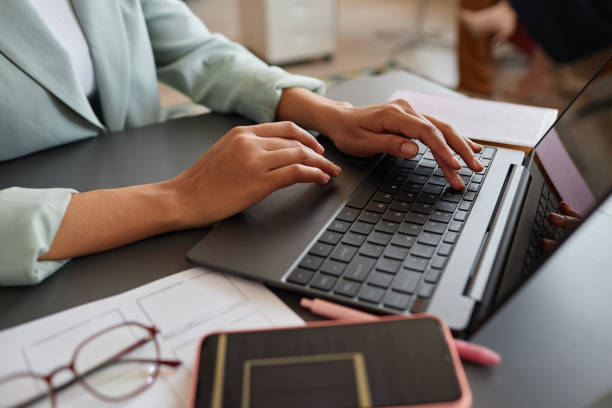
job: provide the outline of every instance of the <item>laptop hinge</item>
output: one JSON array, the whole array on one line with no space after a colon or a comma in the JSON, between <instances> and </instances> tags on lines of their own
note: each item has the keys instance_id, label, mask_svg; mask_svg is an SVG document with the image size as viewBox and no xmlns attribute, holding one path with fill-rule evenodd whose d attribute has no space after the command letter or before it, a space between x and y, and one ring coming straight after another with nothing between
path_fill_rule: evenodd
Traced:
<instances>
[{"instance_id":1,"label":"laptop hinge","mask_svg":"<svg viewBox=\"0 0 612 408\"><path fill-rule=\"evenodd\" d=\"M498 249L501 242L505 228L513 210L515 201L514 199L519 191L523 174L526 170L524 166L511 165L504 183L504 189L498 200L494 214L490 221L480 247L477 259L472 270L471 277L466 286L465 295L477 301L481 300L487 286L488 279L498 253Z\"/></svg>"}]
</instances>

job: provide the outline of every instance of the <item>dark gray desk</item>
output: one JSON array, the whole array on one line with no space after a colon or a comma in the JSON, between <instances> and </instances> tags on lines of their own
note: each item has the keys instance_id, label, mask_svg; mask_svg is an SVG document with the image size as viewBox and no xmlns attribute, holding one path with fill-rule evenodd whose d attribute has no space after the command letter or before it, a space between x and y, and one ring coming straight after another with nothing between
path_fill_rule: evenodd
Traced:
<instances>
[{"instance_id":1,"label":"dark gray desk","mask_svg":"<svg viewBox=\"0 0 612 408\"><path fill-rule=\"evenodd\" d=\"M611 252L612 208L602 212L568 243L567 250L557 256L474 336L474 340L500 351L504 358L503 365L494 369L466 366L477 407L504 406L582 406L601 397L608 390L612 390L612 354L608 350L612 342L612 297L608 295L612 287ZM234 126L246 123L244 119L236 116L205 115L101 137L53 149L21 159L0 164L0 188L15 185L27 187L72 187L82 190L106 187L117 187L166 179L187 168L207 147L199 136L204 132L214 132L220 136ZM0 288L0 330L5 328L91 301L113 295L190 267L185 258L185 252L202 237L206 230L192 230L163 235L110 251L73 260L57 273L36 287ZM431 92L452 93L446 89L404 72L398 72L377 77L354 81L334 87L329 93L335 99L348 100L357 105L376 103L387 99L395 89L403 88ZM313 318L296 306L299 296L279 291L280 296L305 318ZM147 148L145 155L140 147L145 143L156 148Z\"/></svg>"}]
</instances>

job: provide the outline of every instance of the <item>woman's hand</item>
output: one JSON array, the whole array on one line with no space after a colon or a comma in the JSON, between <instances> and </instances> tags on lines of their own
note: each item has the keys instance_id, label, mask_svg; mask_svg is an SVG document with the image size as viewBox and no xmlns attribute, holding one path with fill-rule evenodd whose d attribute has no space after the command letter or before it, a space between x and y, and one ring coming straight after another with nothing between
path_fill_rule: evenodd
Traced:
<instances>
[{"instance_id":1,"label":"woman's hand","mask_svg":"<svg viewBox=\"0 0 612 408\"><path fill-rule=\"evenodd\" d=\"M324 149L313 136L290 121L272 123L234 128L208 150L204 154L192 167L170 182L176 186L185 227L204 226L233 215L262 200L275 190L297 183L311 182L324 184L341 172L340 168L322 156Z\"/></svg>"},{"instance_id":2,"label":"woman's hand","mask_svg":"<svg viewBox=\"0 0 612 408\"><path fill-rule=\"evenodd\" d=\"M467 165L474 171L481 171L483 167L473 154L482 150L481 146L458 134L448 125L432 117L418 114L406 100L400 99L390 102L364 107L354 107L347 103L336 102L320 96L301 88L289 88L284 91L277 112L277 118L285 120L291 120L307 128L319 131L332 139L337 147L346 153L358 156L369 156L379 153L387 153L395 156L409 158L417 154L417 146L411 139L419 140L429 147L451 186L460 190L466 186L457 173L461 166L454 153L459 154Z\"/></svg>"},{"instance_id":3,"label":"woman's hand","mask_svg":"<svg viewBox=\"0 0 612 408\"><path fill-rule=\"evenodd\" d=\"M559 206L560 214L551 212L547 214L547 219L550 224L555 227L565 229L573 229L577 227L582 220L582 215L571 207L566 201L562 201ZM558 244L557 240L550 239L542 239L541 243L543 248L546 250L553 250Z\"/></svg>"}]
</instances>

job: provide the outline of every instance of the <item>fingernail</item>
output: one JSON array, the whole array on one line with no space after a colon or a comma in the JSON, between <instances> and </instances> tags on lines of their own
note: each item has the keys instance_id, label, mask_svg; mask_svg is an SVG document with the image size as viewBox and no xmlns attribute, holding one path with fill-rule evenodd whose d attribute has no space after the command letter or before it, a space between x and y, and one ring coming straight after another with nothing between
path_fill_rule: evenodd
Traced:
<instances>
[{"instance_id":1,"label":"fingernail","mask_svg":"<svg viewBox=\"0 0 612 408\"><path fill-rule=\"evenodd\" d=\"M322 145L318 144L318 149L321 154L325 152L325 148Z\"/></svg>"},{"instance_id":2,"label":"fingernail","mask_svg":"<svg viewBox=\"0 0 612 408\"><path fill-rule=\"evenodd\" d=\"M331 176L327 174L324 174L325 178L325 179L324 183L326 184L327 183L331 180Z\"/></svg>"},{"instance_id":3,"label":"fingernail","mask_svg":"<svg viewBox=\"0 0 612 408\"><path fill-rule=\"evenodd\" d=\"M342 171L341 167L338 166L334 164L335 175L338 176Z\"/></svg>"},{"instance_id":4,"label":"fingernail","mask_svg":"<svg viewBox=\"0 0 612 408\"><path fill-rule=\"evenodd\" d=\"M411 143L402 143L400 146L400 150L401 154L410 158L414 157L417 153L419 148L415 145Z\"/></svg>"},{"instance_id":5,"label":"fingernail","mask_svg":"<svg viewBox=\"0 0 612 408\"><path fill-rule=\"evenodd\" d=\"M461 190L465 188L465 184L462 179L458 174L455 179L457 183L457 184L459 187L460 185L459 190Z\"/></svg>"},{"instance_id":6,"label":"fingernail","mask_svg":"<svg viewBox=\"0 0 612 408\"><path fill-rule=\"evenodd\" d=\"M473 166L479 169L478 170L478 171L482 170L484 167L482 163L474 156L473 157Z\"/></svg>"}]
</instances>

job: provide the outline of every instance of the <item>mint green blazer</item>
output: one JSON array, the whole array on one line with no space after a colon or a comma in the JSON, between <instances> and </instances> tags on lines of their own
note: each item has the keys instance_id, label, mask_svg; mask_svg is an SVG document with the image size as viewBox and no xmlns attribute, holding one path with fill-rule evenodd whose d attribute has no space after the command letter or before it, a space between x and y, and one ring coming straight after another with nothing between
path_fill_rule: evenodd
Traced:
<instances>
[{"instance_id":1,"label":"mint green blazer","mask_svg":"<svg viewBox=\"0 0 612 408\"><path fill-rule=\"evenodd\" d=\"M320 93L324 91L323 83L316 79L290 74L277 67L270 67L239 45L218 34L211 34L200 20L180 0L71 0L90 48L101 108L101 117L97 116L80 87L68 53L56 39L28 0L4 0L0 17L0 162L44 149L109 132L158 122L161 116L157 80L164 82L217 112L238 112L258 122L272 121L282 90L287 87L301 86ZM37 284L68 261L38 261L38 256L47 253L74 191L67 186L55 189L26 189L17 186L0 191L0 285Z\"/></svg>"}]
</instances>

